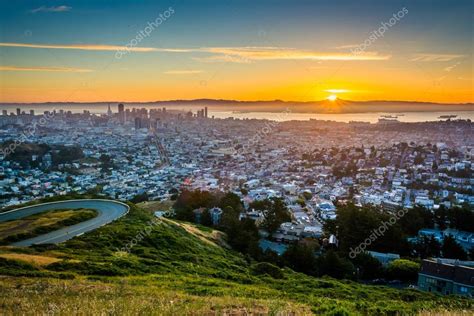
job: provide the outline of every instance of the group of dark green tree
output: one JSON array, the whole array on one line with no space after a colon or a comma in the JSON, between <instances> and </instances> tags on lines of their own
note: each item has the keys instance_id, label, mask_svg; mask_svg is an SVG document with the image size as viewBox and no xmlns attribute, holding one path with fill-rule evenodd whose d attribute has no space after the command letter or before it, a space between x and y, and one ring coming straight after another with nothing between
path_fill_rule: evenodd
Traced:
<instances>
[{"instance_id":1,"label":"group of dark green tree","mask_svg":"<svg viewBox=\"0 0 474 316\"><path fill-rule=\"evenodd\" d=\"M416 280L420 259L430 257L444 257L465 260L472 257L473 253L466 253L460 245L451 237L445 238L442 244L431 238L425 238L416 243L407 242L407 237L416 236L420 229L438 227L442 229L449 227L470 232L474 227L473 213L467 208L440 209L433 212L421 207L416 207L408 211L392 225L365 250L398 253L403 259L397 260L385 267L376 259L365 253L361 253L354 258L349 257L350 250L355 248L385 221L390 221L391 214L377 208L368 207L360 208L350 204L338 207L337 218L326 223L324 229L326 235L335 234L339 242L338 247L329 246L320 240L312 238L306 238L289 246L281 256L270 250L263 251L259 246L260 235L259 228L272 235L279 227L281 223L291 221L291 217L284 201L280 198L274 198L252 202L249 207L263 212L264 218L258 227L252 219L239 217L244 208L239 196L233 193L183 190L177 197L174 206L176 219L196 222L196 217L193 211L199 208L205 209L200 218L200 224L224 231L227 235L229 245L234 249L244 254L250 260L265 262L282 267L287 266L296 271L315 276L327 275L336 278L371 280L377 278L394 279L408 282ZM220 207L223 212L219 225L213 227L211 216L207 210L213 207Z\"/></svg>"},{"instance_id":2,"label":"group of dark green tree","mask_svg":"<svg viewBox=\"0 0 474 316\"><path fill-rule=\"evenodd\" d=\"M432 237L426 237L408 240L409 237L416 237L422 228L436 228L442 230L449 228L469 232L474 232L474 212L467 207L457 207L448 209L443 207L433 211L420 206L415 207L405 211L404 215L398 218L393 225L386 225L387 230L370 243L368 250L396 253L402 256L422 259L432 257L440 257L463 260L474 259L474 252L466 252L452 236L447 236L441 243ZM389 222L393 215L389 212L373 207L366 207L360 208L350 204L337 208L337 219L327 221L324 228L327 233L338 235L340 251L348 252L358 246L385 222Z\"/></svg>"},{"instance_id":3,"label":"group of dark green tree","mask_svg":"<svg viewBox=\"0 0 474 316\"><path fill-rule=\"evenodd\" d=\"M24 143L16 144L12 141L7 141L0 145L3 152L6 153L4 159L10 161L17 162L22 168L37 168L43 160L43 158L47 153L51 153L52 167L62 164L72 163L73 162L84 157L84 153L80 147L76 146L50 145L44 144ZM35 159L31 158L35 155Z\"/></svg>"}]
</instances>

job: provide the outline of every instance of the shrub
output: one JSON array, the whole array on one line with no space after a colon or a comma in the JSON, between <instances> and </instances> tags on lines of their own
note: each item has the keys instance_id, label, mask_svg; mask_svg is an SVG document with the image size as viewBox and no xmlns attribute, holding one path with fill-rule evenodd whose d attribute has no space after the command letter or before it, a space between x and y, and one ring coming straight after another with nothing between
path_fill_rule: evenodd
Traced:
<instances>
[{"instance_id":1,"label":"shrub","mask_svg":"<svg viewBox=\"0 0 474 316\"><path fill-rule=\"evenodd\" d=\"M420 267L420 264L409 260L403 259L398 259L391 262L387 268L387 277L391 279L396 279L404 281L416 281Z\"/></svg>"},{"instance_id":2,"label":"shrub","mask_svg":"<svg viewBox=\"0 0 474 316\"><path fill-rule=\"evenodd\" d=\"M282 270L278 267L272 264L265 262L260 262L262 263L257 263L251 266L251 270L253 274L258 275L268 275L273 278L277 279L281 279L284 278L284 274Z\"/></svg>"}]
</instances>

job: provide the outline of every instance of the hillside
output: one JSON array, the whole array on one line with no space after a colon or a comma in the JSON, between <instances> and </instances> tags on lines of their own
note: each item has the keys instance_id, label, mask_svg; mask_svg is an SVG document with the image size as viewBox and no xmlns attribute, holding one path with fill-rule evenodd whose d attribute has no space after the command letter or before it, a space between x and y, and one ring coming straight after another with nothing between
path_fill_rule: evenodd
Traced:
<instances>
[{"instance_id":1,"label":"hillside","mask_svg":"<svg viewBox=\"0 0 474 316\"><path fill-rule=\"evenodd\" d=\"M328 278L317 279L287 269L283 270L269 264L256 263L227 248L224 235L208 228L171 220L154 219L151 213L132 205L128 215L113 223L59 245L36 246L29 248L0 247L0 293L0 309L7 314L27 314L37 311L66 314L76 313L87 314L109 313L118 314L158 314L163 315L192 314L219 315L223 314L242 315L251 313L260 315L277 313L299 315L314 314L411 314L423 311L472 311L474 307L472 300L452 297L444 297L412 290L397 290L384 287L366 286L350 281L339 281Z\"/></svg>"}]
</instances>

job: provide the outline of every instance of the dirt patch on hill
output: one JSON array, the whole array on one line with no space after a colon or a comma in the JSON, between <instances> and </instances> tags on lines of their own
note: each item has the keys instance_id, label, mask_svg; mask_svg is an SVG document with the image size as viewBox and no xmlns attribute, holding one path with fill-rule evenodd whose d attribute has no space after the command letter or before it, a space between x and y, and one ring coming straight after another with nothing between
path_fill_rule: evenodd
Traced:
<instances>
[{"instance_id":1,"label":"dirt patch on hill","mask_svg":"<svg viewBox=\"0 0 474 316\"><path fill-rule=\"evenodd\" d=\"M63 260L57 258L44 256L34 255L25 254L13 253L2 253L0 256L1 258L18 260L26 262L35 265L44 266Z\"/></svg>"},{"instance_id":2,"label":"dirt patch on hill","mask_svg":"<svg viewBox=\"0 0 474 316\"><path fill-rule=\"evenodd\" d=\"M163 220L168 222L179 226L185 229L189 233L195 236L201 240L211 245L221 247L230 248L230 246L226 243L224 238L225 234L222 232L215 230L208 232L204 231L193 225L185 223L177 222L164 218Z\"/></svg>"}]
</instances>

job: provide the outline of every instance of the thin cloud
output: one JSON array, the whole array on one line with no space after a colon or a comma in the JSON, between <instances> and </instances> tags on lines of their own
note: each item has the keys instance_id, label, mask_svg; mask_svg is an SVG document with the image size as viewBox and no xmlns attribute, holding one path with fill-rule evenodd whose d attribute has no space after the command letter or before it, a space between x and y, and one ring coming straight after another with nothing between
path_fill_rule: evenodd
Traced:
<instances>
[{"instance_id":1,"label":"thin cloud","mask_svg":"<svg viewBox=\"0 0 474 316\"><path fill-rule=\"evenodd\" d=\"M0 46L7 47L39 48L40 49L64 49L75 50L98 51L116 51L120 50L124 51L143 52L189 52L193 50L174 48L163 48L141 47L130 47L115 45L86 44L59 45L47 44L39 44L17 43L0 43Z\"/></svg>"},{"instance_id":2,"label":"thin cloud","mask_svg":"<svg viewBox=\"0 0 474 316\"><path fill-rule=\"evenodd\" d=\"M456 63L445 68L444 67L444 71L449 72L450 72L454 69L459 65L462 63L460 62L458 62Z\"/></svg>"},{"instance_id":3,"label":"thin cloud","mask_svg":"<svg viewBox=\"0 0 474 316\"><path fill-rule=\"evenodd\" d=\"M8 43L0 43L0 46L9 47L37 48L44 49L64 49L94 51L122 51L145 52L189 53L193 52L210 54L210 56L200 57L194 57L194 59L203 62L223 62L246 63L263 60L303 60L326 61L360 61L387 60L392 57L389 55L382 55L376 52L364 52L360 54L356 54L336 52L317 52L292 48L270 47L213 47L191 48L165 48L143 47L131 47L115 45L89 44L65 44L61 45L53 44Z\"/></svg>"},{"instance_id":4,"label":"thin cloud","mask_svg":"<svg viewBox=\"0 0 474 316\"><path fill-rule=\"evenodd\" d=\"M262 60L302 60L335 61L368 60L387 60L392 57L389 55L381 55L376 52L367 52L355 55L354 54L346 53L316 52L291 48L269 47L213 47L209 48L202 48L200 51L215 54L211 56L198 59L205 62L211 62L215 61L222 62L246 62Z\"/></svg>"},{"instance_id":5,"label":"thin cloud","mask_svg":"<svg viewBox=\"0 0 474 316\"><path fill-rule=\"evenodd\" d=\"M252 62L251 60L240 56L226 55L212 55L214 56L204 57L195 57L191 58L199 62L206 63L227 62L236 63L245 63L247 64Z\"/></svg>"},{"instance_id":6,"label":"thin cloud","mask_svg":"<svg viewBox=\"0 0 474 316\"><path fill-rule=\"evenodd\" d=\"M430 62L439 62L452 61L452 60L464 57L464 55L452 54L415 54L413 58L409 60L411 61Z\"/></svg>"},{"instance_id":7,"label":"thin cloud","mask_svg":"<svg viewBox=\"0 0 474 316\"><path fill-rule=\"evenodd\" d=\"M42 6L37 8L30 11L31 13L46 12L66 12L71 10L72 8L72 7L64 5L60 5L62 6L54 6L50 7Z\"/></svg>"},{"instance_id":8,"label":"thin cloud","mask_svg":"<svg viewBox=\"0 0 474 316\"><path fill-rule=\"evenodd\" d=\"M30 71L51 72L65 72L82 73L91 72L94 70L88 69L79 68L59 67L29 67L9 66L0 66L0 71Z\"/></svg>"},{"instance_id":9,"label":"thin cloud","mask_svg":"<svg viewBox=\"0 0 474 316\"><path fill-rule=\"evenodd\" d=\"M334 47L334 49L342 50L344 49L348 49L357 48L361 45L359 44L350 44L346 45L343 45Z\"/></svg>"},{"instance_id":10,"label":"thin cloud","mask_svg":"<svg viewBox=\"0 0 474 316\"><path fill-rule=\"evenodd\" d=\"M324 90L325 92L336 93L346 93L350 92L350 90L344 89L327 89L329 90Z\"/></svg>"},{"instance_id":11,"label":"thin cloud","mask_svg":"<svg viewBox=\"0 0 474 316\"><path fill-rule=\"evenodd\" d=\"M171 71L167 71L163 72L164 74L175 75L181 75L196 74L204 72L201 70L169 70Z\"/></svg>"}]
</instances>

